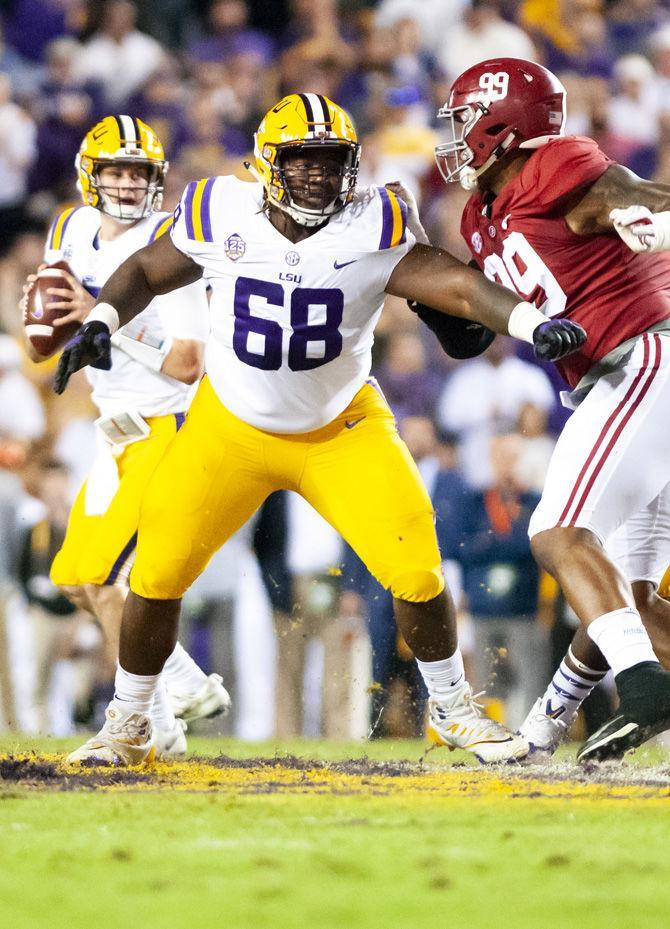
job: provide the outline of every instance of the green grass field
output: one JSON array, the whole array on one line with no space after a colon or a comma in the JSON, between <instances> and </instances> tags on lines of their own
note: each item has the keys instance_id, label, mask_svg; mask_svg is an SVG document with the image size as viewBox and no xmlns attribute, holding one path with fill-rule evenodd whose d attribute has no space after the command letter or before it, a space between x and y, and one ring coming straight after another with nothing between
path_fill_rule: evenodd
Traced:
<instances>
[{"instance_id":1,"label":"green grass field","mask_svg":"<svg viewBox=\"0 0 670 929\"><path fill-rule=\"evenodd\" d=\"M62 765L55 753L78 743L2 736L0 746L0 926L15 929L121 929L136 925L158 929L312 929L653 929L670 926L670 756L657 750L640 751L634 762L586 773L565 762L543 775L527 769L483 770L458 753L425 750L419 743L376 742L339 745L311 742L259 746L218 739L191 739L190 749L198 756L173 765L160 764L127 772L106 768L79 770Z\"/></svg>"}]
</instances>

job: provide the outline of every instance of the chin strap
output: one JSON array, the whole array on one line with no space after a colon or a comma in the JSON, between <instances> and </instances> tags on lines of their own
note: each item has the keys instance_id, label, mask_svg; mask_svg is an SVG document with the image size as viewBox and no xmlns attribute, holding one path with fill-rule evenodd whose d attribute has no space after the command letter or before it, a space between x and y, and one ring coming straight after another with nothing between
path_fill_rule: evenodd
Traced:
<instances>
[{"instance_id":1,"label":"chin strap","mask_svg":"<svg viewBox=\"0 0 670 929\"><path fill-rule=\"evenodd\" d=\"M459 176L459 181L463 189L470 191L477 189L479 176L485 172L496 161L505 154L515 137L515 133L511 132L507 136L494 150L489 157L480 167L476 169L465 166L462 170Z\"/></svg>"}]
</instances>

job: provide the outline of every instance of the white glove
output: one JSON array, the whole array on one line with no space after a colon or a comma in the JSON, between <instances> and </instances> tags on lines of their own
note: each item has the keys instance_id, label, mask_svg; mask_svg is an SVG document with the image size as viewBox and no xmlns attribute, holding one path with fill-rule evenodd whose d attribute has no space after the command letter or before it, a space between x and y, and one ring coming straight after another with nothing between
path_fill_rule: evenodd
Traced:
<instances>
[{"instance_id":1,"label":"white glove","mask_svg":"<svg viewBox=\"0 0 670 929\"><path fill-rule=\"evenodd\" d=\"M626 245L634 252L660 251L663 246L664 231L658 223L658 219L668 214L654 214L648 208L641 205L634 205L626 208L617 208L610 211L609 218L613 221L614 228Z\"/></svg>"}]
</instances>

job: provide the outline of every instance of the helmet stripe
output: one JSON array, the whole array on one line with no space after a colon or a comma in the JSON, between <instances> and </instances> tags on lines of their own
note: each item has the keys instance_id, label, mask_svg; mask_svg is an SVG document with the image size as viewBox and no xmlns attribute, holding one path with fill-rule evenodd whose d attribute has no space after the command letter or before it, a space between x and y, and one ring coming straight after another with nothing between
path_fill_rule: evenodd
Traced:
<instances>
[{"instance_id":1,"label":"helmet stripe","mask_svg":"<svg viewBox=\"0 0 670 929\"><path fill-rule=\"evenodd\" d=\"M134 147L139 143L139 136L137 135L134 120L130 117L126 115L119 115L117 119L121 132L121 141L124 146L130 145Z\"/></svg>"},{"instance_id":2,"label":"helmet stripe","mask_svg":"<svg viewBox=\"0 0 670 929\"><path fill-rule=\"evenodd\" d=\"M331 127L330 115L323 99L320 95L310 93L305 95L309 102L312 114L312 130L316 136L330 131Z\"/></svg>"},{"instance_id":3,"label":"helmet stripe","mask_svg":"<svg viewBox=\"0 0 670 929\"><path fill-rule=\"evenodd\" d=\"M142 148L142 137L140 128L138 120L133 116L131 119L135 130L136 138L137 143L140 148Z\"/></svg>"},{"instance_id":4,"label":"helmet stripe","mask_svg":"<svg viewBox=\"0 0 670 929\"><path fill-rule=\"evenodd\" d=\"M321 105L324 117L324 121L328 129L328 130L332 130L332 121L326 100L322 95L316 95Z\"/></svg>"},{"instance_id":5,"label":"helmet stripe","mask_svg":"<svg viewBox=\"0 0 670 929\"><path fill-rule=\"evenodd\" d=\"M308 95L304 94L299 94L302 101L305 109L307 122L311 125L314 124L315 120L314 112Z\"/></svg>"}]
</instances>

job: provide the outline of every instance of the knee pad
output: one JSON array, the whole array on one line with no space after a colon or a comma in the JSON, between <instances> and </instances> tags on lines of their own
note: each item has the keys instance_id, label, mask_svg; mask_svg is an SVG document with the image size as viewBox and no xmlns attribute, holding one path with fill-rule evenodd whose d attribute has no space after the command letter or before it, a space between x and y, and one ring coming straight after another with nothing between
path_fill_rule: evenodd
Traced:
<instances>
[{"instance_id":1,"label":"knee pad","mask_svg":"<svg viewBox=\"0 0 670 929\"><path fill-rule=\"evenodd\" d=\"M445 589L445 583L441 568L438 566L433 569L418 568L412 571L397 574L391 581L390 588L394 598L405 600L409 602L428 602L438 596Z\"/></svg>"}]
</instances>

